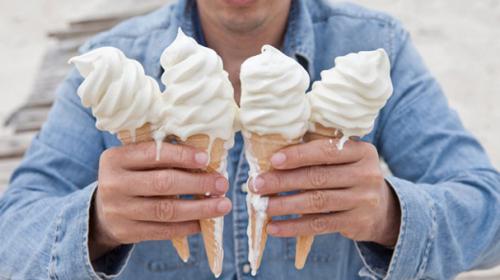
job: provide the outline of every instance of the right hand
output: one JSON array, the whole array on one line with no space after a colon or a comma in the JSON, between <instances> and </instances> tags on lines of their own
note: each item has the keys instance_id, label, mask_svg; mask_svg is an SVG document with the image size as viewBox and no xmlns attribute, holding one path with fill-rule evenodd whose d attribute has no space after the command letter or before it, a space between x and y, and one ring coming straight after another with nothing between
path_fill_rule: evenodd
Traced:
<instances>
[{"instance_id":1,"label":"right hand","mask_svg":"<svg viewBox=\"0 0 500 280\"><path fill-rule=\"evenodd\" d=\"M223 216L230 211L232 206L230 200L221 196L228 191L228 182L225 177L217 173L202 173L190 172L207 167L208 154L187 146L162 143L161 159L156 161L156 147L154 141L108 149L101 155L98 178L98 187L93 201L90 227L89 242L90 257L93 261L121 244L130 244L148 240L167 240L194 234L200 231L198 220L203 219ZM212 197L200 200L182 200L174 197L180 195L203 195L210 193Z\"/></svg>"}]
</instances>

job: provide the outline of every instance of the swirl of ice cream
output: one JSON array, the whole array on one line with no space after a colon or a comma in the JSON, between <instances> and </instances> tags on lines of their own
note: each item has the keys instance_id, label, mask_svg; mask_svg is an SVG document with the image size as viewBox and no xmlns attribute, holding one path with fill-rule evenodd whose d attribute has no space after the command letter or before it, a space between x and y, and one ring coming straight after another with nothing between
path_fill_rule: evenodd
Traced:
<instances>
[{"instance_id":1,"label":"swirl of ice cream","mask_svg":"<svg viewBox=\"0 0 500 280\"><path fill-rule=\"evenodd\" d=\"M311 91L308 96L312 111L311 118L311 128L314 129L314 124L318 123L326 127L340 129L346 139L351 136L357 136L361 137L369 133L372 129L376 118L380 110L384 106L391 95L393 90L390 74L390 63L387 53L382 49L354 53L335 59L335 67L321 73L322 79L314 83Z\"/></svg>"},{"instance_id":2,"label":"swirl of ice cream","mask_svg":"<svg viewBox=\"0 0 500 280\"><path fill-rule=\"evenodd\" d=\"M172 134L184 140L191 136L199 134L209 135L212 140L217 138L227 141L233 141L235 120L237 116L238 108L234 100L234 92L227 73L223 68L222 59L212 50L200 45L193 39L187 36L179 29L176 39L163 53L161 57L161 64L165 71L161 78L166 87L163 97L166 108L166 120L162 128L167 135Z\"/></svg>"},{"instance_id":3,"label":"swirl of ice cream","mask_svg":"<svg viewBox=\"0 0 500 280\"><path fill-rule=\"evenodd\" d=\"M249 58L242 64L240 76L242 87L240 118L242 126L245 131L262 135L279 134L287 139L295 139L301 137L307 131L310 109L305 93L309 85L310 80L307 71L297 62L270 45L264 45L260 55Z\"/></svg>"},{"instance_id":4,"label":"swirl of ice cream","mask_svg":"<svg viewBox=\"0 0 500 280\"><path fill-rule=\"evenodd\" d=\"M85 79L78 89L78 93L84 106L92 109L93 114L96 118L96 127L101 130L105 130L114 133L127 130L132 131L147 123L156 124L161 114L161 92L157 83L154 79L146 75L140 63L125 56L121 50L111 47L102 47L71 59L68 63L73 63Z\"/></svg>"}]
</instances>

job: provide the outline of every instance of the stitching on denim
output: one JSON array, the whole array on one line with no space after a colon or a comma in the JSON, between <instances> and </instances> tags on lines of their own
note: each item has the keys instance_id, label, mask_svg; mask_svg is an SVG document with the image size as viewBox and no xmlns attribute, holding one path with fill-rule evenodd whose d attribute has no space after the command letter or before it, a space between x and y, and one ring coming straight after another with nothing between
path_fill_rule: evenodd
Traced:
<instances>
[{"instance_id":1,"label":"stitching on denim","mask_svg":"<svg viewBox=\"0 0 500 280\"><path fill-rule=\"evenodd\" d=\"M354 242L356 248L361 257L362 262L364 266L364 267L372 274L368 276L374 278L379 277L381 280L384 276L383 275L378 273L376 268L372 268L366 261L365 257L362 251L357 242Z\"/></svg>"},{"instance_id":2,"label":"stitching on denim","mask_svg":"<svg viewBox=\"0 0 500 280\"><path fill-rule=\"evenodd\" d=\"M436 206L433 200L429 197L425 200L429 201L429 204L432 221L431 219L431 229L427 237L424 253L424 254L421 265L418 271L417 276L416 278L419 279L423 278L423 274L424 274L427 266L430 254L430 251L437 232L437 216L435 206L436 208ZM427 193L426 196L428 196Z\"/></svg>"},{"instance_id":3,"label":"stitching on denim","mask_svg":"<svg viewBox=\"0 0 500 280\"><path fill-rule=\"evenodd\" d=\"M233 226L236 230L233 230L234 250L235 257L234 258L235 265L237 278L240 279L243 277L239 268L240 258L240 247L241 238L238 238L239 233L239 229L237 227L237 222L240 214L233 210ZM242 174L242 167L245 161L245 155L244 153L245 149L245 145L243 141L240 153L236 171L235 176L235 182L240 182ZM239 200L238 192L241 191L237 188L240 186L236 186L233 190L233 200ZM243 246L245 244L241 244Z\"/></svg>"},{"instance_id":4,"label":"stitching on denim","mask_svg":"<svg viewBox=\"0 0 500 280\"><path fill-rule=\"evenodd\" d=\"M93 187L94 189L90 198L86 201L84 210L83 214L80 208L78 208L78 216L80 219L86 215L89 218L84 223L80 225L80 233L82 238L81 249L81 253L82 261L85 265L86 271L91 279L101 279L95 272L90 262L90 258L86 250L88 242L88 228L90 221L90 211L92 199L93 195L97 187L97 183Z\"/></svg>"},{"instance_id":5,"label":"stitching on denim","mask_svg":"<svg viewBox=\"0 0 500 280\"><path fill-rule=\"evenodd\" d=\"M396 21L395 20L389 17L385 18L381 16L373 15L353 14L348 14L334 11L326 17L324 18L319 19L313 18L313 22L314 24L322 22L327 21L334 17L345 17L358 20L372 20L377 21L381 23L388 24L394 23Z\"/></svg>"},{"instance_id":6,"label":"stitching on denim","mask_svg":"<svg viewBox=\"0 0 500 280\"><path fill-rule=\"evenodd\" d=\"M407 204L406 200L404 196L398 193L398 192L395 187L394 190L397 194L399 199L402 210L401 226L401 230L400 235L401 239L398 241L394 250L394 254L392 258L391 259L388 271L386 277L383 279L390 279L392 275L392 274L398 265L401 249L403 243L404 245L406 235L408 215L408 211ZM388 178L387 180L392 184L393 184Z\"/></svg>"},{"instance_id":7,"label":"stitching on denim","mask_svg":"<svg viewBox=\"0 0 500 280\"><path fill-rule=\"evenodd\" d=\"M58 261L57 250L58 243L60 242L60 237L61 227L63 219L63 212L62 212L57 216L55 234L52 247L51 249L50 256L49 264L47 268L47 272L50 279L58 279L56 272L57 268Z\"/></svg>"}]
</instances>

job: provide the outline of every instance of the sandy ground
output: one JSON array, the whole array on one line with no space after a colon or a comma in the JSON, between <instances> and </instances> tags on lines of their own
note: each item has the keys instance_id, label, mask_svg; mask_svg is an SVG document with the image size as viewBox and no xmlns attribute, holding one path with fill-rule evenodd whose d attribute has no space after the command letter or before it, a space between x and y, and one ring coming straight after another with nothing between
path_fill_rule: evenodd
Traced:
<instances>
[{"instance_id":1,"label":"sandy ground","mask_svg":"<svg viewBox=\"0 0 500 280\"><path fill-rule=\"evenodd\" d=\"M496 109L500 101L500 57L498 53L500 46L500 2L496 0L471 1L467 0L440 0L426 1L404 0L357 0L354 1L376 9L387 11L400 19L412 34L414 41L429 67L441 83L450 101L451 106L459 112L466 127L478 137L489 153L495 165L500 169L500 110ZM73 18L96 11L117 12L133 3L137 5L147 5L165 2L169 0L89 0L85 1L69 0L37 0L11 1L1 0L0 5L0 60L4 66L0 68L0 90L2 97L0 104L0 119L20 105L30 91L34 76L37 70L47 42L44 34L49 28L62 27L67 18Z\"/></svg>"}]
</instances>

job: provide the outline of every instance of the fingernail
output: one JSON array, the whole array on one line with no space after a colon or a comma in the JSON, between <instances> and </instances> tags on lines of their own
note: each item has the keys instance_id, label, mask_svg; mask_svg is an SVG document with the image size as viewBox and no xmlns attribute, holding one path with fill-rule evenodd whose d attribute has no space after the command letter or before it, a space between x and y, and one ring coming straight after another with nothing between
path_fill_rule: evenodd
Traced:
<instances>
[{"instance_id":1,"label":"fingernail","mask_svg":"<svg viewBox=\"0 0 500 280\"><path fill-rule=\"evenodd\" d=\"M264 179L263 179L259 176L253 180L252 183L253 188L255 192L257 192L263 187L265 183Z\"/></svg>"},{"instance_id":2,"label":"fingernail","mask_svg":"<svg viewBox=\"0 0 500 280\"><path fill-rule=\"evenodd\" d=\"M208 155L204 152L200 152L195 154L195 160L198 164L202 165L206 165L208 160Z\"/></svg>"},{"instance_id":3,"label":"fingernail","mask_svg":"<svg viewBox=\"0 0 500 280\"><path fill-rule=\"evenodd\" d=\"M219 203L217 206L217 211L221 213L225 213L229 211L231 208L231 203L229 201L225 200L224 200L220 202Z\"/></svg>"},{"instance_id":4,"label":"fingernail","mask_svg":"<svg viewBox=\"0 0 500 280\"><path fill-rule=\"evenodd\" d=\"M286 155L283 153L279 152L279 153L274 154L271 159L271 163L275 166L279 166L286 162Z\"/></svg>"},{"instance_id":5,"label":"fingernail","mask_svg":"<svg viewBox=\"0 0 500 280\"><path fill-rule=\"evenodd\" d=\"M221 193L225 193L226 191L226 179L224 178L218 178L215 183L215 187L217 191Z\"/></svg>"},{"instance_id":6,"label":"fingernail","mask_svg":"<svg viewBox=\"0 0 500 280\"><path fill-rule=\"evenodd\" d=\"M277 226L270 224L267 226L267 230L268 234L274 235L272 234L277 234L279 230Z\"/></svg>"}]
</instances>

